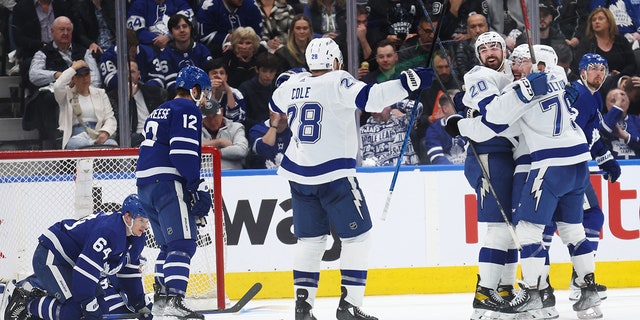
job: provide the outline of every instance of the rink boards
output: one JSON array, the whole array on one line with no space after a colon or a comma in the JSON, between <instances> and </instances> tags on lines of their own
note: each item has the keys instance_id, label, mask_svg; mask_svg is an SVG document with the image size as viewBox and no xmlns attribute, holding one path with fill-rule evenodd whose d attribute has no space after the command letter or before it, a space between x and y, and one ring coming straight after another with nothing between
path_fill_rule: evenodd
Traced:
<instances>
[{"instance_id":1,"label":"rink boards","mask_svg":"<svg viewBox=\"0 0 640 320\"><path fill-rule=\"evenodd\" d=\"M392 294L470 292L474 288L477 269L477 256L485 226L476 222L476 204L475 195L465 178L461 166L420 166L403 168L400 173L393 194L387 220L383 221L379 218L388 195L393 168L364 168L358 170L357 177L374 221L373 242L369 265L368 295ZM243 170L223 172L223 192L227 237L227 291L231 298L240 296L243 289L260 280L264 285L259 297L266 298L292 297L293 238L289 187L287 182L270 170ZM630 270L640 270L640 221L639 217L640 161L622 161L622 176L618 182L610 184L598 175L592 175L591 179L606 216L597 257L597 280L611 287L640 287L640 275ZM339 243L329 238L322 269L318 296L339 296ZM550 253L552 263L551 280L558 289L567 288L571 271L567 250L556 235Z\"/></svg>"}]
</instances>

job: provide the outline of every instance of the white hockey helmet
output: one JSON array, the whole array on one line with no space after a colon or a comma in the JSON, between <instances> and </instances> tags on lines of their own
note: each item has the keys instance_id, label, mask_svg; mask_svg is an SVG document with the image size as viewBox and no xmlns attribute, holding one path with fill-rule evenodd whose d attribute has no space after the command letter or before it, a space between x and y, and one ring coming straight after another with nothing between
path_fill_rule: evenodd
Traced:
<instances>
[{"instance_id":1,"label":"white hockey helmet","mask_svg":"<svg viewBox=\"0 0 640 320\"><path fill-rule=\"evenodd\" d=\"M305 55L306 61L310 71L321 70L333 70L334 60L338 58L339 68L342 68L343 62L343 57L339 47L331 38L317 38L312 40L311 40L306 49Z\"/></svg>"},{"instance_id":2,"label":"white hockey helmet","mask_svg":"<svg viewBox=\"0 0 640 320\"><path fill-rule=\"evenodd\" d=\"M479 35L475 43L475 54L477 59L482 63L482 61L480 58L479 47L486 44L491 43L496 43L500 44L503 52L503 61L506 57L506 43L500 34L496 32L492 31L488 31Z\"/></svg>"},{"instance_id":3,"label":"white hockey helmet","mask_svg":"<svg viewBox=\"0 0 640 320\"><path fill-rule=\"evenodd\" d=\"M549 72L550 69L556 67L558 62L558 57L553 48L547 45L535 44L533 47L535 58L535 62L533 65L533 72L537 72L544 71ZM544 64L544 69L539 68L540 64Z\"/></svg>"},{"instance_id":4,"label":"white hockey helmet","mask_svg":"<svg viewBox=\"0 0 640 320\"><path fill-rule=\"evenodd\" d=\"M523 59L529 59L531 58L528 44L522 44L518 46L511 52L510 59L513 63L521 63Z\"/></svg>"}]
</instances>

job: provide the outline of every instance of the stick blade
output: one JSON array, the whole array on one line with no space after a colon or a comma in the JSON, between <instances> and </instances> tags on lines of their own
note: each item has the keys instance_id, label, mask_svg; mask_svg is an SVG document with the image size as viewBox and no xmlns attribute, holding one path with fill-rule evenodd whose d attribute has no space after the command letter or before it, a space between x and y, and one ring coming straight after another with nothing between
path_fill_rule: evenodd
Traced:
<instances>
[{"instance_id":1,"label":"stick blade","mask_svg":"<svg viewBox=\"0 0 640 320\"><path fill-rule=\"evenodd\" d=\"M235 313L240 311L260 292L262 288L262 284L260 282L256 282L232 307L225 309L212 310L206 311L202 311L203 314L210 314L231 313Z\"/></svg>"}]
</instances>

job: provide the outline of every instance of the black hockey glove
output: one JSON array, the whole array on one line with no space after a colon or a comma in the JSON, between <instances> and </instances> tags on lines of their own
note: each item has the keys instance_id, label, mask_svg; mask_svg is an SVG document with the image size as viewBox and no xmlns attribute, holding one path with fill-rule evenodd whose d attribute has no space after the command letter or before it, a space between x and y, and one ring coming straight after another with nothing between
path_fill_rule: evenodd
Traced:
<instances>
[{"instance_id":1,"label":"black hockey glove","mask_svg":"<svg viewBox=\"0 0 640 320\"><path fill-rule=\"evenodd\" d=\"M446 121L445 130L451 137L455 137L460 135L460 131L458 126L458 122L463 118L461 115L457 114L453 114L446 118Z\"/></svg>"}]
</instances>

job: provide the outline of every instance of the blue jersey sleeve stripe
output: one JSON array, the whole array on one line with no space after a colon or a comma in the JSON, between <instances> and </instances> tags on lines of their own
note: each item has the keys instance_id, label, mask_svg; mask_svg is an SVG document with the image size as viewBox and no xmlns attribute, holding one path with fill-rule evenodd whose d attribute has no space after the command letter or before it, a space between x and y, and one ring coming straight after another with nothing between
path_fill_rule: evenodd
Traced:
<instances>
[{"instance_id":1,"label":"blue jersey sleeve stripe","mask_svg":"<svg viewBox=\"0 0 640 320\"><path fill-rule=\"evenodd\" d=\"M282 114L286 113L278 107L273 100L274 99L271 99L269 104L270 106L272 111Z\"/></svg>"},{"instance_id":2,"label":"blue jersey sleeve stripe","mask_svg":"<svg viewBox=\"0 0 640 320\"><path fill-rule=\"evenodd\" d=\"M329 173L335 171L345 169L351 169L355 168L356 164L356 159L344 158L333 159L318 165L314 166L302 166L297 164L293 162L286 156L282 160L281 166L288 171L299 175L308 177L317 176Z\"/></svg>"},{"instance_id":3,"label":"blue jersey sleeve stripe","mask_svg":"<svg viewBox=\"0 0 640 320\"><path fill-rule=\"evenodd\" d=\"M189 155L198 156L200 155L196 151L184 149L172 149L169 154L172 155Z\"/></svg>"},{"instance_id":4,"label":"blue jersey sleeve stripe","mask_svg":"<svg viewBox=\"0 0 640 320\"><path fill-rule=\"evenodd\" d=\"M77 272L81 274L87 278L88 279L96 283L98 283L99 279L94 276L90 273L76 265L73 269Z\"/></svg>"},{"instance_id":5,"label":"blue jersey sleeve stripe","mask_svg":"<svg viewBox=\"0 0 640 320\"><path fill-rule=\"evenodd\" d=\"M357 108L364 111L369 97L369 93L372 86L372 84L367 84L367 85L363 87L357 95L355 100L355 104Z\"/></svg>"},{"instance_id":6,"label":"blue jersey sleeve stripe","mask_svg":"<svg viewBox=\"0 0 640 320\"><path fill-rule=\"evenodd\" d=\"M68 256L64 250L64 248L57 237L53 232L48 229L44 232L43 231L43 236L47 238L53 245L55 249L69 265L74 265L75 261Z\"/></svg>"},{"instance_id":7,"label":"blue jersey sleeve stripe","mask_svg":"<svg viewBox=\"0 0 640 320\"><path fill-rule=\"evenodd\" d=\"M175 142L185 142L193 144L199 146L200 141L195 139L183 137L175 137L170 139L169 143L172 144Z\"/></svg>"},{"instance_id":8,"label":"blue jersey sleeve stripe","mask_svg":"<svg viewBox=\"0 0 640 320\"><path fill-rule=\"evenodd\" d=\"M164 174L172 174L180 176L180 174L176 168L174 167L154 167L149 169L138 171L136 173L136 177L139 178L143 178L150 177L155 175Z\"/></svg>"},{"instance_id":9,"label":"blue jersey sleeve stripe","mask_svg":"<svg viewBox=\"0 0 640 320\"><path fill-rule=\"evenodd\" d=\"M493 99L498 95L494 94L489 96L488 96L483 99L479 102L478 103L479 110L482 115L486 114L486 106L490 103L491 103Z\"/></svg>"},{"instance_id":10,"label":"blue jersey sleeve stripe","mask_svg":"<svg viewBox=\"0 0 640 320\"><path fill-rule=\"evenodd\" d=\"M562 158L576 156L585 153L590 152L586 143L582 144L561 148L555 148L539 150L531 153L531 157L532 161L539 161L550 158Z\"/></svg>"}]
</instances>

